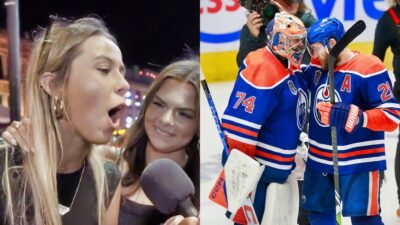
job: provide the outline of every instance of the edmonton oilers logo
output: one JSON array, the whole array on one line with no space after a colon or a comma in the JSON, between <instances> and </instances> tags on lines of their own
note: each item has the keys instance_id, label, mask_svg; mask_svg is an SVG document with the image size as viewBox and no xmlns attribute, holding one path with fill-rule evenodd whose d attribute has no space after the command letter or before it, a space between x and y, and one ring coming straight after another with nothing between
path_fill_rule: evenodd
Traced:
<instances>
[{"instance_id":1,"label":"edmonton oilers logo","mask_svg":"<svg viewBox=\"0 0 400 225\"><path fill-rule=\"evenodd\" d=\"M329 92L329 85L324 84L320 86L319 86L315 94L314 101L314 105L313 114L316 122L322 127L328 127L328 126L322 123L321 120L321 116L316 106L319 102L328 102L330 101ZM339 94L335 89L335 101L337 102L341 102L341 99Z\"/></svg>"},{"instance_id":2,"label":"edmonton oilers logo","mask_svg":"<svg viewBox=\"0 0 400 225\"><path fill-rule=\"evenodd\" d=\"M299 130L303 130L303 129L305 125L307 116L308 100L307 95L303 90L299 88L298 91L298 98L296 111L297 125L299 129Z\"/></svg>"}]
</instances>

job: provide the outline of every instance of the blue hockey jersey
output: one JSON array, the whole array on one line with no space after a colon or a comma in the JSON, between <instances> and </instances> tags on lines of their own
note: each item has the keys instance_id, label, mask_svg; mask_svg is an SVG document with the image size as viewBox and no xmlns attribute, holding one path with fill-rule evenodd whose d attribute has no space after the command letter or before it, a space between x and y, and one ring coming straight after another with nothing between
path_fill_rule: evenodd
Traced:
<instances>
[{"instance_id":1,"label":"blue hockey jersey","mask_svg":"<svg viewBox=\"0 0 400 225\"><path fill-rule=\"evenodd\" d=\"M222 117L222 124L229 148L229 150L237 149L254 158L266 166L263 176L285 179L287 178L294 166L294 158L299 139L299 135L306 122L306 117L308 102L304 84L299 78L286 68L282 64L271 52L267 46L249 54L240 69L226 109Z\"/></svg>"},{"instance_id":2,"label":"blue hockey jersey","mask_svg":"<svg viewBox=\"0 0 400 225\"><path fill-rule=\"evenodd\" d=\"M334 72L335 98L336 102L341 102L349 104L354 104L364 111L364 122L363 127L359 128L352 133L348 133L345 129L337 128L338 157L339 161L339 174L351 174L377 170L386 170L386 165L384 135L384 131L390 131L396 129L398 125L400 116L400 106L393 96L391 82L388 73L383 64L379 59L374 56L355 53L357 54L346 63L337 67ZM318 62L313 61L306 67L302 67L304 79L311 93L310 106L309 138L310 144L307 166L315 170L328 173L333 173L331 134L330 127L322 123L319 112L316 107L317 103L322 102L329 102L329 92L328 73L322 70Z\"/></svg>"}]
</instances>

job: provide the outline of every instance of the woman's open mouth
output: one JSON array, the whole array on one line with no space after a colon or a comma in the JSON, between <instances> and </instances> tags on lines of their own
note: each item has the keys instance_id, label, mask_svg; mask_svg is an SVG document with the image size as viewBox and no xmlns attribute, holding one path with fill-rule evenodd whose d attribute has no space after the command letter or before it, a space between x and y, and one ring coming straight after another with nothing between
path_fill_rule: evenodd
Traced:
<instances>
[{"instance_id":1,"label":"woman's open mouth","mask_svg":"<svg viewBox=\"0 0 400 225\"><path fill-rule=\"evenodd\" d=\"M112 128L117 129L119 128L120 124L120 120L121 113L126 107L126 105L124 103L113 108L108 111L109 121L110 123Z\"/></svg>"}]
</instances>

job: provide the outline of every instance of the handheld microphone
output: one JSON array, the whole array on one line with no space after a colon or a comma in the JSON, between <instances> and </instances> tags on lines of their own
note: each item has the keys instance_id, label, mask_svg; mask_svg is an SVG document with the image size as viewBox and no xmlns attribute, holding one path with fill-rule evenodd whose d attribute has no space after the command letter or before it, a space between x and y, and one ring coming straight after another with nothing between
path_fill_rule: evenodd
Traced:
<instances>
[{"instance_id":1,"label":"handheld microphone","mask_svg":"<svg viewBox=\"0 0 400 225\"><path fill-rule=\"evenodd\" d=\"M150 163L144 170L140 179L140 183L144 192L154 205L157 210L164 214L171 214L176 212L186 217L192 216L197 217L198 215L198 211L194 206L190 198L195 193L194 185L188 176L178 164L171 160L167 159L160 159Z\"/></svg>"}]
</instances>

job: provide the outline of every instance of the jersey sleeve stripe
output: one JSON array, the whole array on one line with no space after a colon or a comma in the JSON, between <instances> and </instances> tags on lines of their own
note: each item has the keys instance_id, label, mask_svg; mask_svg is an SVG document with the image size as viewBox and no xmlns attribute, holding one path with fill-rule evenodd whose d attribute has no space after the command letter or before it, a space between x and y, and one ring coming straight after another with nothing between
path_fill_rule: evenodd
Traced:
<instances>
[{"instance_id":1,"label":"jersey sleeve stripe","mask_svg":"<svg viewBox=\"0 0 400 225\"><path fill-rule=\"evenodd\" d=\"M259 143L258 141L257 146L267 150L271 150L270 151L286 155L291 155L296 153L296 149L284 149L273 146L260 142Z\"/></svg>"},{"instance_id":2,"label":"jersey sleeve stripe","mask_svg":"<svg viewBox=\"0 0 400 225\"><path fill-rule=\"evenodd\" d=\"M372 148L374 149L369 149L353 151L348 153L338 153L338 157L341 159L343 159L351 157L366 155L379 153L384 152L384 148ZM332 153L330 153L324 152L312 147L310 147L310 152L314 153L313 154L329 158L332 158Z\"/></svg>"},{"instance_id":3,"label":"jersey sleeve stripe","mask_svg":"<svg viewBox=\"0 0 400 225\"><path fill-rule=\"evenodd\" d=\"M253 140L246 138L230 133L226 131L225 130L225 135L230 139L232 139L236 141L250 145L251 145L255 148L257 141L255 140ZM236 149L236 146L235 147Z\"/></svg>"},{"instance_id":4,"label":"jersey sleeve stripe","mask_svg":"<svg viewBox=\"0 0 400 225\"><path fill-rule=\"evenodd\" d=\"M279 162L293 162L294 160L294 156L292 157L283 157L279 156L269 153L262 151L256 150L255 154L259 157L263 157L267 159L271 159L276 161Z\"/></svg>"},{"instance_id":5,"label":"jersey sleeve stripe","mask_svg":"<svg viewBox=\"0 0 400 225\"><path fill-rule=\"evenodd\" d=\"M385 111L396 117L400 117L400 111L398 110L386 108L387 109L382 109Z\"/></svg>"},{"instance_id":6,"label":"jersey sleeve stripe","mask_svg":"<svg viewBox=\"0 0 400 225\"><path fill-rule=\"evenodd\" d=\"M383 109L384 114L395 123L398 124L399 124L400 121L399 118L384 110Z\"/></svg>"},{"instance_id":7,"label":"jersey sleeve stripe","mask_svg":"<svg viewBox=\"0 0 400 225\"><path fill-rule=\"evenodd\" d=\"M247 126L258 130L259 128L260 130L261 126L262 125L255 123L245 120L232 116L224 114L223 113L222 119L228 120L233 122Z\"/></svg>"},{"instance_id":8,"label":"jersey sleeve stripe","mask_svg":"<svg viewBox=\"0 0 400 225\"><path fill-rule=\"evenodd\" d=\"M338 145L338 150L348 150L359 147L375 145L383 145L385 144L384 140L370 140L372 141L358 142L347 145ZM316 140L309 139L309 143L319 148L332 151L332 145L322 144L315 141Z\"/></svg>"},{"instance_id":9,"label":"jersey sleeve stripe","mask_svg":"<svg viewBox=\"0 0 400 225\"><path fill-rule=\"evenodd\" d=\"M400 104L396 103L385 103L380 105L376 108L388 108L399 109L400 111Z\"/></svg>"},{"instance_id":10,"label":"jersey sleeve stripe","mask_svg":"<svg viewBox=\"0 0 400 225\"><path fill-rule=\"evenodd\" d=\"M228 135L227 137L227 142L229 147L229 151L231 151L233 149L237 149L246 154L250 156L251 157L253 157L255 152L255 145L253 144L240 141L237 140L229 137Z\"/></svg>"},{"instance_id":11,"label":"jersey sleeve stripe","mask_svg":"<svg viewBox=\"0 0 400 225\"><path fill-rule=\"evenodd\" d=\"M285 170L290 170L292 169L292 165L286 165L278 164L264 160L257 157L255 157L256 160L262 164L276 169Z\"/></svg>"},{"instance_id":12,"label":"jersey sleeve stripe","mask_svg":"<svg viewBox=\"0 0 400 225\"><path fill-rule=\"evenodd\" d=\"M383 109L383 111L386 115L390 115L395 118L400 119L400 111L397 110Z\"/></svg>"},{"instance_id":13,"label":"jersey sleeve stripe","mask_svg":"<svg viewBox=\"0 0 400 225\"><path fill-rule=\"evenodd\" d=\"M345 161L340 161L338 162L339 166L345 166L357 164L364 163L381 161L385 161L386 159L386 157L384 155L382 156L368 158L364 158L351 160ZM325 160L317 157L310 154L308 157L312 160L326 165L333 165L333 161L331 160Z\"/></svg>"},{"instance_id":14,"label":"jersey sleeve stripe","mask_svg":"<svg viewBox=\"0 0 400 225\"><path fill-rule=\"evenodd\" d=\"M222 127L226 129L228 129L241 133L254 137L257 137L258 135L258 133L253 131L247 130L247 129L236 126L226 123L222 122Z\"/></svg>"}]
</instances>

